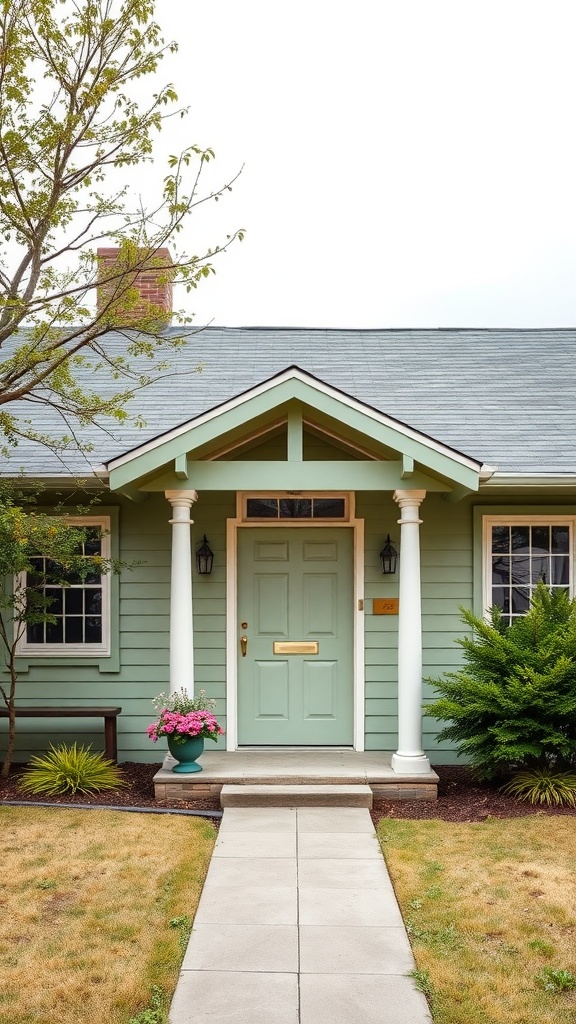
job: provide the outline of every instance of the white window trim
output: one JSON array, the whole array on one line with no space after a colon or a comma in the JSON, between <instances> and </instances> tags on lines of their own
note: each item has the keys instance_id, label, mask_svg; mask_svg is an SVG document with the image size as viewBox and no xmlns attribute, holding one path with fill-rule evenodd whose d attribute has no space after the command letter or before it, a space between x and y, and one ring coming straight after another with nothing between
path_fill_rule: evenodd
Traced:
<instances>
[{"instance_id":1,"label":"white window trim","mask_svg":"<svg viewBox=\"0 0 576 1024\"><path fill-rule=\"evenodd\" d=\"M536 525L568 525L570 529L569 560L570 575L569 586L569 596L573 599L575 588L575 568L574 564L575 552L576 515L532 515L528 514L520 515L493 514L482 516L482 549L483 557L482 588L483 614L487 618L492 602L492 567L491 530L493 526Z\"/></svg>"},{"instance_id":2,"label":"white window trim","mask_svg":"<svg viewBox=\"0 0 576 1024\"><path fill-rule=\"evenodd\" d=\"M110 572L102 574L102 642L97 644L63 644L52 643L41 644L27 642L25 632L16 645L16 656L29 658L40 657L76 658L81 657L109 656L111 652L111 601ZM66 523L83 527L100 526L102 533L102 557L108 560L111 556L110 516L65 516ZM24 573L15 578L15 587L22 587Z\"/></svg>"}]
</instances>

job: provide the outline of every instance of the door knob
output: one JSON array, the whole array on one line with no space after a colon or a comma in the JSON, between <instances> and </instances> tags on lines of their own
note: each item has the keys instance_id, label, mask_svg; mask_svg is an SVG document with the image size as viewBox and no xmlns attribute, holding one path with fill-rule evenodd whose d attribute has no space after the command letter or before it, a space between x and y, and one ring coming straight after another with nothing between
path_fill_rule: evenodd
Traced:
<instances>
[{"instance_id":1,"label":"door knob","mask_svg":"<svg viewBox=\"0 0 576 1024\"><path fill-rule=\"evenodd\" d=\"M247 647L248 639L246 635L245 635L243 636L242 636L240 641L241 647L241 652L243 657L245 657L247 652Z\"/></svg>"}]
</instances>

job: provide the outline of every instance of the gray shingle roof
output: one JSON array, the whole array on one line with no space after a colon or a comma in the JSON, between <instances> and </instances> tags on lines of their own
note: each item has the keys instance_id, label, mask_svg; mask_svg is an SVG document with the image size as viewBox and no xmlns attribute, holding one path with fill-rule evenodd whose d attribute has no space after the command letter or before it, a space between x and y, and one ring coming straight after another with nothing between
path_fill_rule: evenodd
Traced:
<instances>
[{"instance_id":1,"label":"gray shingle roof","mask_svg":"<svg viewBox=\"0 0 576 1024\"><path fill-rule=\"evenodd\" d=\"M108 433L93 427L80 433L95 445L87 460L95 466L243 392L294 364L329 384L480 461L497 465L502 472L576 472L576 330L340 330L210 327L192 337L188 346L168 356L178 374L153 384L132 401L132 411L142 413L147 425L140 429L129 423L106 425ZM46 450L22 443L3 467L3 472L22 466L32 473L59 473L63 464ZM24 404L23 413L32 418L38 430L62 430L48 409ZM66 468L79 473L88 472L86 458L68 452L64 458ZM121 335L109 334L108 347L120 350L125 344ZM201 373L192 372L199 362L204 366Z\"/></svg>"}]
</instances>

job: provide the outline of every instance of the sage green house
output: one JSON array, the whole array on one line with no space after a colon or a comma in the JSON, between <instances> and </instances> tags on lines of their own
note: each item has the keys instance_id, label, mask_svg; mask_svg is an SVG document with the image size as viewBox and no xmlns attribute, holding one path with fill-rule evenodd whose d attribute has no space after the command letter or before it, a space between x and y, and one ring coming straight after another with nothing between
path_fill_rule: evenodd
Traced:
<instances>
[{"instance_id":1,"label":"sage green house","mask_svg":"<svg viewBox=\"0 0 576 1024\"><path fill-rule=\"evenodd\" d=\"M93 525L103 528L102 546L133 565L119 576L89 582L73 598L64 593L58 625L25 635L19 652L20 704L118 705L119 760L158 761L163 754L145 736L154 714L150 699L169 688L204 689L217 700L223 747L336 747L393 752L392 768L406 776L426 773L430 765L455 761L455 752L436 740L436 723L421 712L433 691L428 681L459 664L460 605L481 610L498 603L508 617L525 613L536 581L573 589L576 509L576 385L574 371L575 331L354 331L211 327L193 337L188 348L174 353L174 373L146 389L136 400L146 425L86 431L93 451L61 461L31 445L19 448L4 474L21 465L48 488L71 489L77 475L100 494ZM46 721L21 720L18 727L19 759L46 747ZM99 730L80 722L61 725L61 734L99 743Z\"/></svg>"}]
</instances>

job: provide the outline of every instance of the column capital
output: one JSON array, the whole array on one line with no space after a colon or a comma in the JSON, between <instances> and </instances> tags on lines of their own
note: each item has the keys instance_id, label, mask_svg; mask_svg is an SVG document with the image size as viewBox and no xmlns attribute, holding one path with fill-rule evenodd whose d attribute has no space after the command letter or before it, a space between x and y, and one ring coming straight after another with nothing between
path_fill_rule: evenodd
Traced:
<instances>
[{"instance_id":1,"label":"column capital","mask_svg":"<svg viewBox=\"0 0 576 1024\"><path fill-rule=\"evenodd\" d=\"M186 508L191 509L193 503L197 501L198 495L195 490L167 490L164 492L167 500L169 501L173 508Z\"/></svg>"},{"instance_id":2,"label":"column capital","mask_svg":"<svg viewBox=\"0 0 576 1024\"><path fill-rule=\"evenodd\" d=\"M418 508L426 496L426 490L408 490L400 489L393 492L393 499L398 503L401 508L409 507Z\"/></svg>"}]
</instances>

